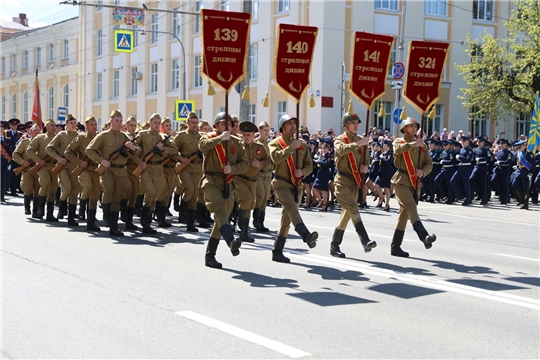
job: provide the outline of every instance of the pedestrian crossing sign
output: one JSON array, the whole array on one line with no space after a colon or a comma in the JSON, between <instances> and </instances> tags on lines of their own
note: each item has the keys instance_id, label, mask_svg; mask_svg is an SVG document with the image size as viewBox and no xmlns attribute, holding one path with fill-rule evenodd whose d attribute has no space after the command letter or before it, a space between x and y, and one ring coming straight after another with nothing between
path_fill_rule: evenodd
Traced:
<instances>
[{"instance_id":1,"label":"pedestrian crossing sign","mask_svg":"<svg viewBox=\"0 0 540 360\"><path fill-rule=\"evenodd\" d=\"M114 44L115 52L122 52L131 53L134 51L134 47L133 40L134 40L133 31L114 29Z\"/></svg>"},{"instance_id":2,"label":"pedestrian crossing sign","mask_svg":"<svg viewBox=\"0 0 540 360\"><path fill-rule=\"evenodd\" d=\"M192 100L176 100L176 120L180 121L184 121L188 119L188 116L190 112L194 112L195 106L195 102Z\"/></svg>"}]
</instances>

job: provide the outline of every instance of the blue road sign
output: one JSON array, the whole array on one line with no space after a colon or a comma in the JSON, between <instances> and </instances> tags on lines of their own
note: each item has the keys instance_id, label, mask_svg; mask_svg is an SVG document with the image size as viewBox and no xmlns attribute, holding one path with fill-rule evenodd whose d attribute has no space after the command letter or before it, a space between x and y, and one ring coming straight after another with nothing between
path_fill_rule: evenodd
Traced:
<instances>
[{"instance_id":1,"label":"blue road sign","mask_svg":"<svg viewBox=\"0 0 540 360\"><path fill-rule=\"evenodd\" d=\"M133 39L134 41L133 31L116 29L114 31L114 40L115 38L114 46L115 52L125 52L130 53L134 52L134 46Z\"/></svg>"},{"instance_id":2,"label":"blue road sign","mask_svg":"<svg viewBox=\"0 0 540 360\"><path fill-rule=\"evenodd\" d=\"M393 110L392 114L392 118L395 124L399 124L398 125L402 123L402 120L400 119L401 113L402 115L403 109L401 108L397 108Z\"/></svg>"},{"instance_id":3,"label":"blue road sign","mask_svg":"<svg viewBox=\"0 0 540 360\"><path fill-rule=\"evenodd\" d=\"M66 120L67 112L67 107L58 107L58 121L64 122Z\"/></svg>"},{"instance_id":4,"label":"blue road sign","mask_svg":"<svg viewBox=\"0 0 540 360\"><path fill-rule=\"evenodd\" d=\"M394 79L398 80L402 78L405 72L405 68L403 63L399 62L396 62L393 67L392 72Z\"/></svg>"},{"instance_id":5,"label":"blue road sign","mask_svg":"<svg viewBox=\"0 0 540 360\"><path fill-rule=\"evenodd\" d=\"M188 119L188 116L190 112L195 111L195 102L192 100L176 100L176 120L180 121L184 121Z\"/></svg>"}]
</instances>

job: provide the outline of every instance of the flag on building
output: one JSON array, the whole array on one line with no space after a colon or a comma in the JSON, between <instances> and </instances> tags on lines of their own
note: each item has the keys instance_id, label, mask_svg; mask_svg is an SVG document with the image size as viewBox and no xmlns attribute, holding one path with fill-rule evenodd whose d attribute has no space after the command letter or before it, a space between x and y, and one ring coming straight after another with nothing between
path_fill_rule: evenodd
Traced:
<instances>
[{"instance_id":1,"label":"flag on building","mask_svg":"<svg viewBox=\"0 0 540 360\"><path fill-rule=\"evenodd\" d=\"M536 149L540 144L540 118L539 120L540 115L539 110L540 112L540 93L537 91L534 104L529 134L528 139L528 149L534 153Z\"/></svg>"},{"instance_id":2,"label":"flag on building","mask_svg":"<svg viewBox=\"0 0 540 360\"><path fill-rule=\"evenodd\" d=\"M42 129L43 125L41 113L40 98L39 86L38 75L38 71L36 68L36 74L34 88L35 91L34 96L34 102L32 114L32 121L39 126L40 130Z\"/></svg>"}]
</instances>

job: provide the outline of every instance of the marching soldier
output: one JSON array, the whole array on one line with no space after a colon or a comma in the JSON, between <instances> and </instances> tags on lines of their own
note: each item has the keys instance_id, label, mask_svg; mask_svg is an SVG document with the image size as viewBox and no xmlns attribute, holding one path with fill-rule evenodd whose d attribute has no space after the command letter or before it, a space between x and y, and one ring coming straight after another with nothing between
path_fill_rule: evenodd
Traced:
<instances>
[{"instance_id":1,"label":"marching soldier","mask_svg":"<svg viewBox=\"0 0 540 360\"><path fill-rule=\"evenodd\" d=\"M90 159L86 154L86 149L97 134L97 121L93 115L86 117L85 124L85 128L86 132L78 135L66 148L64 153L69 162L75 165L79 170L75 171L80 172L77 178L78 183L82 189L80 197L80 219L88 206L87 225L87 231L100 231L100 229L95 223L96 219L97 205L101 191L99 175L96 171L98 164ZM73 171L69 172L74 176Z\"/></svg>"},{"instance_id":2,"label":"marching soldier","mask_svg":"<svg viewBox=\"0 0 540 360\"><path fill-rule=\"evenodd\" d=\"M265 149L264 145L254 142L255 133L259 130L256 125L249 121L245 121L239 124L239 128L242 132L243 144L248 161L248 167L245 172L234 177L233 182L238 203L239 208L238 213L238 222L240 229L240 240L244 242L254 242L254 239L249 236L249 223L250 213L255 205L257 188L258 176L261 168L268 168L271 163L271 160Z\"/></svg>"},{"instance_id":3,"label":"marching soldier","mask_svg":"<svg viewBox=\"0 0 540 360\"><path fill-rule=\"evenodd\" d=\"M199 149L199 142L201 135L198 130L199 120L195 112L189 112L187 122L188 127L186 130L179 132L174 141L180 153L180 157L179 161L183 164L187 165L178 176L183 186L183 194L179 212L180 216L187 213L187 231L192 232L199 232L194 223L195 223L197 210L201 211L201 206L197 202L199 185L202 174L202 154Z\"/></svg>"},{"instance_id":4,"label":"marching soldier","mask_svg":"<svg viewBox=\"0 0 540 360\"><path fill-rule=\"evenodd\" d=\"M78 223L75 219L78 198L81 188L76 176L71 173L77 165L67 160L64 154L66 148L77 136L77 120L69 113L66 118L66 130L59 132L47 146L46 151L48 155L59 163L64 165L58 176L61 190L59 206L58 219L62 219L64 215L68 214L68 225L73 226L78 226ZM67 203L69 197L69 212Z\"/></svg>"},{"instance_id":5,"label":"marching soldier","mask_svg":"<svg viewBox=\"0 0 540 360\"><path fill-rule=\"evenodd\" d=\"M462 143L463 148L459 151L459 155L456 156L456 159L460 161L459 167L458 167L451 180L451 184L455 193L455 194L459 195L461 191L462 189L465 195L465 199L462 205L466 206L470 205L471 201L471 190L469 180L472 170L472 160L474 156L473 151L469 145L471 140L468 137L462 136L460 140Z\"/></svg>"},{"instance_id":6,"label":"marching soldier","mask_svg":"<svg viewBox=\"0 0 540 360\"><path fill-rule=\"evenodd\" d=\"M13 161L24 167L24 169L21 175L21 185L24 195L24 200L25 214L28 215L32 214L32 218L39 218L37 214L38 204L39 188L40 188L38 176L30 171L30 165L34 164L26 150L32 139L38 135L40 131L38 124L32 126L28 132L30 137L21 139L13 153ZM30 205L33 201L32 212L30 210Z\"/></svg>"},{"instance_id":7,"label":"marching soldier","mask_svg":"<svg viewBox=\"0 0 540 360\"><path fill-rule=\"evenodd\" d=\"M517 196L518 204L523 204L522 209L529 209L529 198L530 184L529 173L533 170L534 162L534 155L527 149L527 140L521 140L513 144L519 149L516 153L517 164L516 169L513 175L511 185Z\"/></svg>"},{"instance_id":8,"label":"marching soldier","mask_svg":"<svg viewBox=\"0 0 540 360\"><path fill-rule=\"evenodd\" d=\"M271 189L272 173L272 163L270 157L267 163L261 165L258 176L255 207L253 211L253 226L260 232L268 232L269 230L264 224L267 201L269 197ZM270 154L269 144L268 137L269 139L270 127L266 121L262 121L259 125L259 136L255 141L263 145L267 154Z\"/></svg>"},{"instance_id":9,"label":"marching soldier","mask_svg":"<svg viewBox=\"0 0 540 360\"><path fill-rule=\"evenodd\" d=\"M233 256L239 255L239 249L241 245L240 239L235 239L232 228L229 223L228 218L233 208L233 194L224 194L225 180L229 185L233 176L244 172L248 167L248 160L242 145L229 131L225 131L227 125L226 121L232 123L231 116L220 111L214 119L215 133L203 134L199 141L199 148L203 153L203 164L204 174L201 182L207 207L210 212L214 213L214 223L206 251L205 260L205 265L212 268L222 268L222 264L215 259L215 255L221 236L223 236ZM223 145L225 140L228 148Z\"/></svg>"},{"instance_id":10,"label":"marching soldier","mask_svg":"<svg viewBox=\"0 0 540 360\"><path fill-rule=\"evenodd\" d=\"M408 257L410 254L401 249L401 245L403 241L407 220L409 219L420 240L423 242L426 249L430 249L436 238L436 234L429 234L424 227L419 217L417 210L417 186L420 186L420 179L425 176L429 175L432 169L432 161L429 155L428 149L421 137L414 138L420 126L414 118L408 117L401 125L400 131L404 134L403 138L398 138L393 141L394 157L394 163L398 169L392 177L396 198L400 207L399 215L391 245L391 255L401 257ZM418 164L418 156L420 152L420 161Z\"/></svg>"},{"instance_id":11,"label":"marching soldier","mask_svg":"<svg viewBox=\"0 0 540 360\"><path fill-rule=\"evenodd\" d=\"M377 246L376 241L370 240L361 218L358 208L358 199L360 188L362 184L362 176L368 172L369 156L364 156L363 152L366 151L369 141L369 137L364 137L357 135L360 119L355 113L345 113L342 118L342 125L345 131L343 134L335 138L334 143L336 158L336 164L337 174L335 179L336 195L338 201L341 207L341 219L338 225L334 231L330 248L330 254L336 257L345 258L345 254L340 249L344 233L350 219L354 226L362 244L365 252L367 253Z\"/></svg>"},{"instance_id":12,"label":"marching soldier","mask_svg":"<svg viewBox=\"0 0 540 360\"><path fill-rule=\"evenodd\" d=\"M121 213L122 222L124 221L128 230L136 230L140 228L132 222L139 201L141 207L144 196L142 192L139 177L133 174L141 160L140 157L131 152L128 155L126 166L128 179L131 185L131 189L126 199L121 199L121 209L125 209L125 216ZM127 133L133 140L137 135L137 122L134 116L130 116L125 123Z\"/></svg>"},{"instance_id":13,"label":"marching soldier","mask_svg":"<svg viewBox=\"0 0 540 360\"><path fill-rule=\"evenodd\" d=\"M490 151L485 147L485 139L482 137L478 137L477 141L478 143L478 147L475 152L476 165L472 172L470 177L470 181L473 192L476 192L477 196L481 199L481 205L487 205L488 199L487 183L488 169L488 164L491 160L492 156Z\"/></svg>"},{"instance_id":14,"label":"marching soldier","mask_svg":"<svg viewBox=\"0 0 540 360\"><path fill-rule=\"evenodd\" d=\"M1 185L0 192L0 202L5 202L5 195L7 188L8 180L10 176L9 169L9 165L12 160L11 154L12 152L10 140L7 136L7 130L9 126L8 121L1 121L0 143L1 159L0 157L1 165L1 170L0 179Z\"/></svg>"},{"instance_id":15,"label":"marching soldier","mask_svg":"<svg viewBox=\"0 0 540 360\"><path fill-rule=\"evenodd\" d=\"M294 138L297 126L297 118L287 114L280 118L279 125L282 136L271 141L269 145L271 158L274 164L274 179L272 182L273 188L281 202L283 207L282 217L280 227L274 244L272 260L278 262L287 263L291 260L283 255L283 250L291 223L294 225L296 231L310 248L314 248L318 237L318 233L309 231L303 222L298 209L301 201L301 194L298 188L302 177L311 173L313 169L313 163L306 143L302 140ZM296 168L296 160L298 156L300 168Z\"/></svg>"},{"instance_id":16,"label":"marching soldier","mask_svg":"<svg viewBox=\"0 0 540 360\"><path fill-rule=\"evenodd\" d=\"M493 172L491 179L491 183L494 190L499 194L500 202L502 205L506 205L509 200L509 181L512 168L511 168L513 161L513 156L508 147L510 146L509 142L505 139L499 139L499 144L501 148L496 155L496 167Z\"/></svg>"},{"instance_id":17,"label":"marching soldier","mask_svg":"<svg viewBox=\"0 0 540 360\"><path fill-rule=\"evenodd\" d=\"M98 134L90 143L86 149L87 156L94 162L103 166L106 170L100 177L100 183L103 189L102 200L102 206L104 213L108 213L109 223L109 234L115 236L123 236L124 234L118 230L118 222L120 206L120 202L123 196L131 190L126 168L127 158L124 154L132 152L136 155L140 155L141 150L130 138L127 134L120 131L122 124L123 117L119 110L112 110L110 118L110 128Z\"/></svg>"},{"instance_id":18,"label":"marching soldier","mask_svg":"<svg viewBox=\"0 0 540 360\"><path fill-rule=\"evenodd\" d=\"M163 214L164 220L167 215L172 215L169 211L171 201L173 192L178 180L177 181L178 177L175 171L176 164L179 160L180 156L178 152L175 154L164 154L163 167L166 185L163 203L166 209L164 216ZM172 138L176 137L177 133L172 130L172 125L171 120L167 117L163 117L161 124L161 133Z\"/></svg>"},{"instance_id":19,"label":"marching soldier","mask_svg":"<svg viewBox=\"0 0 540 360\"><path fill-rule=\"evenodd\" d=\"M56 133L56 125L54 119L48 119L45 124L46 128L46 133L37 135L30 143L26 151L28 156L38 165L41 167L38 173L38 177L40 186L37 217L42 218L45 214L45 202L47 205L47 210L46 221L58 222L58 219L53 216L54 208L55 195L58 187L58 178L56 174L52 172L56 161L47 154L46 149L47 145L52 141Z\"/></svg>"},{"instance_id":20,"label":"marching soldier","mask_svg":"<svg viewBox=\"0 0 540 360\"><path fill-rule=\"evenodd\" d=\"M204 228L209 228L214 222L211 216L209 211L206 206L204 199L204 193L200 185L198 191L197 207L198 211L197 214L197 220L199 227ZM202 135L202 133L212 133L212 128L209 123L205 120L201 120L199 123L199 131Z\"/></svg>"},{"instance_id":21,"label":"marching soldier","mask_svg":"<svg viewBox=\"0 0 540 360\"><path fill-rule=\"evenodd\" d=\"M3 136L6 136L10 143L11 151L14 151L18 142L22 136L22 133L18 131L18 127L20 124L20 120L16 118L13 118L8 121L10 129L5 132L7 133ZM16 162L12 161L10 165L10 184L9 182L10 192L11 196L18 196L17 191L20 187L21 175L16 175L13 171L19 166Z\"/></svg>"}]
</instances>

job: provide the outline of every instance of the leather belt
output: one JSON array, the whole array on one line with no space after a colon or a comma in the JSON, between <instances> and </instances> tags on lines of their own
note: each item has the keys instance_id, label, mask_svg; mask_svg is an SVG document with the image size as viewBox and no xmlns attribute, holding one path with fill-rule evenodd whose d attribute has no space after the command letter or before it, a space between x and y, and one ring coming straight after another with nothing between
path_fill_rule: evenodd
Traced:
<instances>
[{"instance_id":1,"label":"leather belt","mask_svg":"<svg viewBox=\"0 0 540 360\"><path fill-rule=\"evenodd\" d=\"M404 169L399 168L398 170L399 172L404 174L409 175L408 171Z\"/></svg>"},{"instance_id":2,"label":"leather belt","mask_svg":"<svg viewBox=\"0 0 540 360\"><path fill-rule=\"evenodd\" d=\"M484 161L480 161L476 163L479 165L485 164L488 162Z\"/></svg>"},{"instance_id":3,"label":"leather belt","mask_svg":"<svg viewBox=\"0 0 540 360\"><path fill-rule=\"evenodd\" d=\"M447 168L454 167L454 165L443 165L443 168Z\"/></svg>"},{"instance_id":4,"label":"leather belt","mask_svg":"<svg viewBox=\"0 0 540 360\"><path fill-rule=\"evenodd\" d=\"M223 177L225 174L222 172L206 171L205 170L204 174L210 176Z\"/></svg>"},{"instance_id":5,"label":"leather belt","mask_svg":"<svg viewBox=\"0 0 540 360\"><path fill-rule=\"evenodd\" d=\"M290 179L282 177L278 175L275 175L275 177L276 179L284 181L291 185L294 185Z\"/></svg>"},{"instance_id":6,"label":"leather belt","mask_svg":"<svg viewBox=\"0 0 540 360\"><path fill-rule=\"evenodd\" d=\"M192 164L201 164L202 162L202 160L198 161L195 161L193 160L189 163Z\"/></svg>"},{"instance_id":7,"label":"leather belt","mask_svg":"<svg viewBox=\"0 0 540 360\"><path fill-rule=\"evenodd\" d=\"M158 160L160 161L148 161L147 164L150 165L159 165L163 163L163 160Z\"/></svg>"},{"instance_id":8,"label":"leather belt","mask_svg":"<svg viewBox=\"0 0 540 360\"><path fill-rule=\"evenodd\" d=\"M509 166L509 164L499 164L500 167L504 167Z\"/></svg>"},{"instance_id":9,"label":"leather belt","mask_svg":"<svg viewBox=\"0 0 540 360\"><path fill-rule=\"evenodd\" d=\"M241 175L237 175L235 176L243 179L252 182L257 181L257 176L252 177L248 177L244 175L240 174Z\"/></svg>"},{"instance_id":10,"label":"leather belt","mask_svg":"<svg viewBox=\"0 0 540 360\"><path fill-rule=\"evenodd\" d=\"M460 166L466 166L471 165L471 163L461 163Z\"/></svg>"},{"instance_id":11,"label":"leather belt","mask_svg":"<svg viewBox=\"0 0 540 360\"><path fill-rule=\"evenodd\" d=\"M112 163L110 167L115 168L121 168L125 167L125 165L113 164Z\"/></svg>"},{"instance_id":12,"label":"leather belt","mask_svg":"<svg viewBox=\"0 0 540 360\"><path fill-rule=\"evenodd\" d=\"M341 176L343 176L351 180L355 180L352 175L338 170L337 173L338 174Z\"/></svg>"}]
</instances>

